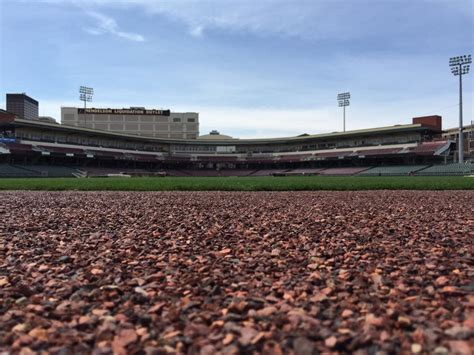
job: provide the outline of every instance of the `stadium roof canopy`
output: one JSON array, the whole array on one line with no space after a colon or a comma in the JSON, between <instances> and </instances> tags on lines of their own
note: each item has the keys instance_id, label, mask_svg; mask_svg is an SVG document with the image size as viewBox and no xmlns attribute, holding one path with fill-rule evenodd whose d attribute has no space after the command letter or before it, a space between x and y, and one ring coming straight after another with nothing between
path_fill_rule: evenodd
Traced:
<instances>
[{"instance_id":1,"label":"stadium roof canopy","mask_svg":"<svg viewBox=\"0 0 474 355\"><path fill-rule=\"evenodd\" d=\"M375 135L404 133L402 132L437 131L432 127L419 124L408 124L356 130L341 132L337 132L309 135L304 135L289 137L268 138L238 139L223 135L217 139L212 135L205 135L198 138L200 139L180 139L158 138L147 137L94 129L59 124L19 118L19 117L4 110L0 110L0 126L4 126L27 127L46 130L49 132L66 132L72 134L80 134L88 136L95 136L121 139L131 141L136 141L169 144L203 144L220 145L224 144L231 145L269 144L286 143L302 143L312 141L343 138L351 138L361 136L365 137Z\"/></svg>"},{"instance_id":2,"label":"stadium roof canopy","mask_svg":"<svg viewBox=\"0 0 474 355\"><path fill-rule=\"evenodd\" d=\"M204 135L202 135L197 138L197 139L202 140L223 141L224 140L235 140L238 138L234 138L228 135L220 134L208 134Z\"/></svg>"}]
</instances>

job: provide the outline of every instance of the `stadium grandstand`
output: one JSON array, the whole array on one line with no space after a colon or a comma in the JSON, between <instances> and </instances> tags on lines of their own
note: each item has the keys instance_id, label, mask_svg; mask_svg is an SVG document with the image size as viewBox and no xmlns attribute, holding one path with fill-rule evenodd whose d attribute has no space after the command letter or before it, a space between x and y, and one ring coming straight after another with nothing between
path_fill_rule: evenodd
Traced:
<instances>
[{"instance_id":1,"label":"stadium grandstand","mask_svg":"<svg viewBox=\"0 0 474 355\"><path fill-rule=\"evenodd\" d=\"M374 176L397 175L459 175L472 173L471 164L454 164L455 142L442 136L441 116L416 117L410 124L323 134L278 138L238 139L212 132L212 134L194 139L155 138L95 129L57 124L45 121L25 119L0 109L0 176L101 176L120 173L132 175L211 176L321 175L355 175Z\"/></svg>"}]
</instances>

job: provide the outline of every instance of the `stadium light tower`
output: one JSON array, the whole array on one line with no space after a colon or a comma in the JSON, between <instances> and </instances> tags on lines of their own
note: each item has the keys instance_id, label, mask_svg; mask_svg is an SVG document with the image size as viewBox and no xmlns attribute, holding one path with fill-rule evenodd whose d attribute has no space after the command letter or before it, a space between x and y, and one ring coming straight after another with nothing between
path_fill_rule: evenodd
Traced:
<instances>
[{"instance_id":1,"label":"stadium light tower","mask_svg":"<svg viewBox=\"0 0 474 355\"><path fill-rule=\"evenodd\" d=\"M346 93L342 93L338 94L337 98L339 106L339 107L343 107L343 132L347 131L346 130L345 117L345 107L350 105L350 92L344 92Z\"/></svg>"},{"instance_id":2,"label":"stadium light tower","mask_svg":"<svg viewBox=\"0 0 474 355\"><path fill-rule=\"evenodd\" d=\"M92 102L93 92L93 88L82 86L81 85L79 90L80 96L80 100L84 102L84 127L86 127L86 121L87 117L86 110L86 103L88 102Z\"/></svg>"},{"instance_id":3,"label":"stadium light tower","mask_svg":"<svg viewBox=\"0 0 474 355\"><path fill-rule=\"evenodd\" d=\"M464 148L463 125L463 117L462 94L462 76L469 72L470 65L472 62L471 55L462 55L464 56L451 57L449 61L449 65L451 68L452 75L459 76L459 130L458 149L459 153L458 160L459 164L464 162Z\"/></svg>"}]
</instances>

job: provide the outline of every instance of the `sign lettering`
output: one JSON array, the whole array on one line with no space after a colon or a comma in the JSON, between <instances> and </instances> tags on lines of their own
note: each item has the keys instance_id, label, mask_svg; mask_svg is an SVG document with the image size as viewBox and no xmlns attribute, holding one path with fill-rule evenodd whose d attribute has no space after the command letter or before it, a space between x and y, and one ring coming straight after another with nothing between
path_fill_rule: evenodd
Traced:
<instances>
[{"instance_id":1,"label":"sign lettering","mask_svg":"<svg viewBox=\"0 0 474 355\"><path fill-rule=\"evenodd\" d=\"M170 110L143 109L127 109L125 108L121 109L99 108L89 108L85 109L81 108L78 108L78 114L102 114L125 115L153 115L170 116Z\"/></svg>"}]
</instances>

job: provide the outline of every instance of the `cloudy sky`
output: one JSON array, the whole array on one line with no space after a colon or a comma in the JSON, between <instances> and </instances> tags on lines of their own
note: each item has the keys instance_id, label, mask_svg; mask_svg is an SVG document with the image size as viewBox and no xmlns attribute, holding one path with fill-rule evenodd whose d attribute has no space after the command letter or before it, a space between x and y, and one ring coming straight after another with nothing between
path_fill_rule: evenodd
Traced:
<instances>
[{"instance_id":1,"label":"cloudy sky","mask_svg":"<svg viewBox=\"0 0 474 355\"><path fill-rule=\"evenodd\" d=\"M200 113L201 134L213 129L238 137L269 137L342 130L342 113L335 100L338 92L351 91L352 99L347 114L347 129L352 129L409 123L413 116L439 114L443 116L445 129L458 123L458 81L450 73L448 62L450 56L473 54L474 0L157 0L0 0L1 21L0 90L0 107L5 107L4 93L9 92L25 92L40 101L40 114L60 118L60 106L79 106L78 87L84 85L94 87L94 107L145 106L151 108L169 108L173 111L196 111ZM464 81L465 121L474 120L472 73Z\"/></svg>"}]
</instances>

